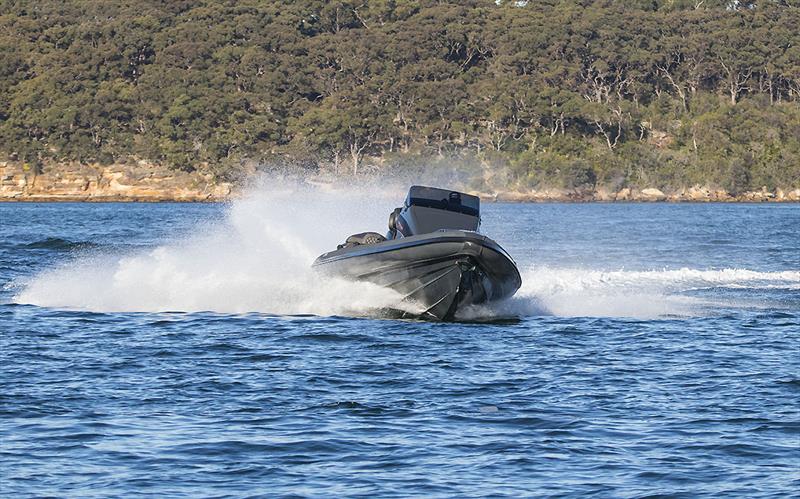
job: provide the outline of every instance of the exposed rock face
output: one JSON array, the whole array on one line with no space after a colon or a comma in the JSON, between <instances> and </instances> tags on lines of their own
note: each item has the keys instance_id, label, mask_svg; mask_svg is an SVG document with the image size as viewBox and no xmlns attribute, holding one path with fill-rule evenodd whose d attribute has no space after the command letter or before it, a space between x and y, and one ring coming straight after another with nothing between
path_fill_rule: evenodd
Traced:
<instances>
[{"instance_id":1,"label":"exposed rock face","mask_svg":"<svg viewBox=\"0 0 800 499\"><path fill-rule=\"evenodd\" d=\"M217 182L208 174L182 172L144 162L133 165L113 165L109 166L68 164L46 168L40 174L20 162L0 161L0 201L221 201L230 197L236 186L226 182ZM616 201L653 202L661 201L680 202L729 202L733 201L754 202L800 202L800 188L771 192L766 188L733 196L725 190L715 190L705 186L696 185L687 189L665 192L656 188L633 189L625 187L616 192L603 189L560 189L556 188L475 192L486 202L496 201L507 202L612 202Z\"/></svg>"},{"instance_id":2,"label":"exposed rock face","mask_svg":"<svg viewBox=\"0 0 800 499\"><path fill-rule=\"evenodd\" d=\"M711 198L711 192L707 187L693 186L685 192L685 199L692 201L709 201Z\"/></svg>"},{"instance_id":3,"label":"exposed rock face","mask_svg":"<svg viewBox=\"0 0 800 499\"><path fill-rule=\"evenodd\" d=\"M786 202L800 202L800 189L786 191L779 189L773 193L764 188L758 191L745 192L735 196L724 190L719 189L715 190L705 186L696 185L689 188L667 193L657 188L647 188L640 190L636 190L629 188L623 188L616 192L612 192L602 188L595 190L578 190L550 189L519 191L471 192L486 202L496 201L503 202L603 202L657 202L661 201L676 202L765 202L769 201Z\"/></svg>"},{"instance_id":4,"label":"exposed rock face","mask_svg":"<svg viewBox=\"0 0 800 499\"><path fill-rule=\"evenodd\" d=\"M495 201L502 202L522 202L526 199L531 200L535 197L535 191L526 192L504 191L499 191L492 196Z\"/></svg>"},{"instance_id":5,"label":"exposed rock face","mask_svg":"<svg viewBox=\"0 0 800 499\"><path fill-rule=\"evenodd\" d=\"M768 191L765 187L761 187L763 188L759 191L746 192L742 196L745 201L756 202L760 202L769 201L777 198L777 194Z\"/></svg>"},{"instance_id":6,"label":"exposed rock face","mask_svg":"<svg viewBox=\"0 0 800 499\"><path fill-rule=\"evenodd\" d=\"M661 201L666 199L666 195L660 190L655 188L646 188L641 191L640 196L640 200L655 201Z\"/></svg>"},{"instance_id":7,"label":"exposed rock face","mask_svg":"<svg viewBox=\"0 0 800 499\"><path fill-rule=\"evenodd\" d=\"M593 200L598 201L605 202L614 201L615 197L615 193L610 192L604 189L600 188L594 192Z\"/></svg>"},{"instance_id":8,"label":"exposed rock face","mask_svg":"<svg viewBox=\"0 0 800 499\"><path fill-rule=\"evenodd\" d=\"M0 200L45 201L213 201L226 199L231 194L232 184L215 182L210 175L181 172L143 162L136 165L114 165L108 166L71 164L68 168L46 168L39 174L25 164L13 162L0 162Z\"/></svg>"}]
</instances>

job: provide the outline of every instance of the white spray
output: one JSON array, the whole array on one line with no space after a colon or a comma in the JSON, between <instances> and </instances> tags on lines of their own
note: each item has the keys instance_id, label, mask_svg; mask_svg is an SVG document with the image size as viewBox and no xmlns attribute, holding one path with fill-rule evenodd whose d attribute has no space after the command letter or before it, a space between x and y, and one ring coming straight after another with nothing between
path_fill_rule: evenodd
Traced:
<instances>
[{"instance_id":1,"label":"white spray","mask_svg":"<svg viewBox=\"0 0 800 499\"><path fill-rule=\"evenodd\" d=\"M311 270L310 265L319 254L333 249L350 233L384 227L387 216L402 193L392 196L367 196L364 189L330 191L305 185L278 182L270 187L261 186L230 205L223 222L199 224L188 238L166 243L152 250L120 255L98 255L82 258L47 271L33 278L15 298L16 302L42 306L99 311L157 312L162 311L212 311L226 313L260 312L278 314L368 314L398 302L395 292L371 284L324 278Z\"/></svg>"},{"instance_id":2,"label":"white spray","mask_svg":"<svg viewBox=\"0 0 800 499\"><path fill-rule=\"evenodd\" d=\"M408 185L333 189L265 179L260 186L229 206L223 221L198 224L190 237L164 243L155 249L124 254L84 256L35 276L25 282L13 301L41 306L107 312L213 311L223 313L263 312L273 314L369 315L400 302L395 292L369 284L322 278L309 267L318 254L334 249L347 235L364 230L384 230L388 213L400 202ZM472 308L459 315L466 319L538 315L651 317L705 314L708 302L685 292L707 287L800 289L800 271L764 272L732 269L710 270L689 269L641 271L553 268L530 262L519 262L524 284L515 297L504 303Z\"/></svg>"}]
</instances>

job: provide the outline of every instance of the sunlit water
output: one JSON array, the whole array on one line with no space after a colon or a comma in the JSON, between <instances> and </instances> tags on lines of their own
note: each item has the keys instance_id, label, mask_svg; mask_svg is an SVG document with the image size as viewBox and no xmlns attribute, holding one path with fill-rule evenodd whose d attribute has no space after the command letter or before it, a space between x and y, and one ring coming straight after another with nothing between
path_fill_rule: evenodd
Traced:
<instances>
[{"instance_id":1,"label":"sunlit water","mask_svg":"<svg viewBox=\"0 0 800 499\"><path fill-rule=\"evenodd\" d=\"M368 285L322 280L307 269L312 260L351 233L383 228L389 211L402 197L276 191L258 193L231 205L129 204L0 204L0 495L107 496L396 495L454 496L587 494L633 496L654 494L788 496L800 489L800 205L544 205L484 205L483 230L516 257L525 283L515 298L500 305L467 310L456 324L385 320L376 315L396 297L391 292Z\"/></svg>"}]
</instances>

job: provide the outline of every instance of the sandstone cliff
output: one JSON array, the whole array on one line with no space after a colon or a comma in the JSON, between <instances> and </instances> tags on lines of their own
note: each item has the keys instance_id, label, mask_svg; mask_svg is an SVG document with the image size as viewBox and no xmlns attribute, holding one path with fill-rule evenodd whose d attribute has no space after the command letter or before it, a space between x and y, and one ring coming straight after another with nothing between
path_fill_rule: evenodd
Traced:
<instances>
[{"instance_id":1,"label":"sandstone cliff","mask_svg":"<svg viewBox=\"0 0 800 499\"><path fill-rule=\"evenodd\" d=\"M182 172L145 162L128 165L113 165L109 166L70 164L44 169L41 173L21 162L0 162L0 201L179 201L190 202L227 200L235 191L237 186L227 182L217 182L208 174ZM600 188L593 190L540 189L496 190L472 193L480 195L485 202L592 202L656 202L660 201L681 202L800 202L800 189L770 191L765 188L733 196L726 191L702 186L693 187L673 192L667 192L654 188L635 189L625 188L615 192Z\"/></svg>"},{"instance_id":2,"label":"sandstone cliff","mask_svg":"<svg viewBox=\"0 0 800 499\"><path fill-rule=\"evenodd\" d=\"M217 201L226 199L231 194L232 184L215 182L210 175L182 172L143 162L132 165L114 165L108 166L71 164L56 168L46 168L41 173L23 163L13 162L0 162L0 201L16 200L21 201Z\"/></svg>"},{"instance_id":3,"label":"sandstone cliff","mask_svg":"<svg viewBox=\"0 0 800 499\"><path fill-rule=\"evenodd\" d=\"M657 202L661 201L674 202L800 202L800 189L786 191L779 189L773 192L763 188L759 190L733 195L724 190L711 188L704 186L694 186L690 188L666 193L659 189L653 188L636 189L624 188L616 192L609 191L605 189L590 190L572 189L574 190L556 189L528 190L500 190L493 192L473 192L486 201L513 202Z\"/></svg>"}]
</instances>

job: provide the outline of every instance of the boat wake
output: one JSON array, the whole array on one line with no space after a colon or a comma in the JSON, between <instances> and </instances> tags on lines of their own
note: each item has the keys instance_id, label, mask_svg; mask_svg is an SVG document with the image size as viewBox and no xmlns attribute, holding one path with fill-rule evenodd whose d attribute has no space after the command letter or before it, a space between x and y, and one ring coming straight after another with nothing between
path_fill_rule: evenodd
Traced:
<instances>
[{"instance_id":1,"label":"boat wake","mask_svg":"<svg viewBox=\"0 0 800 499\"><path fill-rule=\"evenodd\" d=\"M800 271L759 272L745 269L714 269L708 270L685 268L670 270L629 271L623 270L610 271L572 268L532 267L522 270L523 286L512 299L491 307L475 307L462 314L462 319L540 315L599 317L624 317L648 319L657 318L707 316L737 308L790 308L800 303ZM764 294L774 295L776 291L784 291L787 298L784 304L764 300Z\"/></svg>"},{"instance_id":2,"label":"boat wake","mask_svg":"<svg viewBox=\"0 0 800 499\"><path fill-rule=\"evenodd\" d=\"M375 285L323 278L309 268L315 257L336 247L342 234L382 227L404 187L383 190L386 196L376 197L372 189L329 190L294 185L257 190L227 207L223 220L197 225L192 235L145 250L118 252L101 247L81 251L72 259L16 284L13 302L48 307L104 312L189 312L248 313L371 316L398 302L398 294ZM472 307L458 316L466 320L544 315L648 318L703 315L744 302L749 306L758 306L758 290L785 290L796 307L800 286L800 271L763 272L741 269L690 269L637 271L558 268L519 262L524 284L514 298L490 307Z\"/></svg>"}]
</instances>

